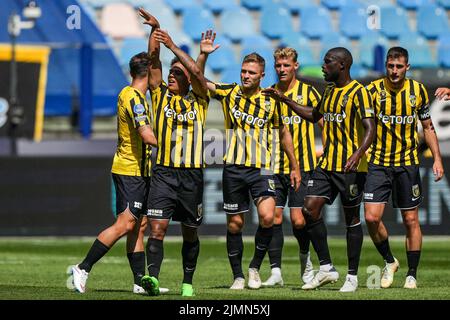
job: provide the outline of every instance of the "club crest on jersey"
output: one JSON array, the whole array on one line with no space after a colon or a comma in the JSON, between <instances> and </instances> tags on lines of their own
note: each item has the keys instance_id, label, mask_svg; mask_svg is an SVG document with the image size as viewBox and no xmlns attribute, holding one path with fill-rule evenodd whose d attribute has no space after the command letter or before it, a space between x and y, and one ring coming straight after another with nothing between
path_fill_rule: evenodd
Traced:
<instances>
[{"instance_id":1,"label":"club crest on jersey","mask_svg":"<svg viewBox=\"0 0 450 320\"><path fill-rule=\"evenodd\" d=\"M409 98L410 102L412 107L415 107L416 103L416 96L414 95L410 95Z\"/></svg>"},{"instance_id":2,"label":"club crest on jersey","mask_svg":"<svg viewBox=\"0 0 450 320\"><path fill-rule=\"evenodd\" d=\"M298 95L296 98L296 102L301 105L303 105L303 97L302 95Z\"/></svg>"},{"instance_id":3,"label":"club crest on jersey","mask_svg":"<svg viewBox=\"0 0 450 320\"><path fill-rule=\"evenodd\" d=\"M420 189L418 184L416 184L412 186L412 193L414 197L419 197L420 195Z\"/></svg>"},{"instance_id":4,"label":"club crest on jersey","mask_svg":"<svg viewBox=\"0 0 450 320\"><path fill-rule=\"evenodd\" d=\"M136 104L135 106L134 104L133 110L135 114L140 115L144 113L145 111L145 107L141 104Z\"/></svg>"},{"instance_id":5,"label":"club crest on jersey","mask_svg":"<svg viewBox=\"0 0 450 320\"><path fill-rule=\"evenodd\" d=\"M349 98L348 95L344 95L342 99L341 107L342 105L344 108L347 103Z\"/></svg>"},{"instance_id":6,"label":"club crest on jersey","mask_svg":"<svg viewBox=\"0 0 450 320\"><path fill-rule=\"evenodd\" d=\"M195 102L195 98L190 94L188 94L183 98L186 100L190 103L194 103Z\"/></svg>"},{"instance_id":7,"label":"club crest on jersey","mask_svg":"<svg viewBox=\"0 0 450 320\"><path fill-rule=\"evenodd\" d=\"M358 194L358 188L357 184L351 184L349 188L350 196L352 197L356 197Z\"/></svg>"},{"instance_id":8,"label":"club crest on jersey","mask_svg":"<svg viewBox=\"0 0 450 320\"><path fill-rule=\"evenodd\" d=\"M380 102L383 101L385 101L387 96L387 94L385 90L381 90L383 91L380 91Z\"/></svg>"},{"instance_id":9,"label":"club crest on jersey","mask_svg":"<svg viewBox=\"0 0 450 320\"><path fill-rule=\"evenodd\" d=\"M270 190L273 190L274 192L275 188L275 181L272 179L268 179L269 186Z\"/></svg>"},{"instance_id":10,"label":"club crest on jersey","mask_svg":"<svg viewBox=\"0 0 450 320\"><path fill-rule=\"evenodd\" d=\"M270 107L271 103L270 101L265 101L265 105L266 107Z\"/></svg>"}]
</instances>

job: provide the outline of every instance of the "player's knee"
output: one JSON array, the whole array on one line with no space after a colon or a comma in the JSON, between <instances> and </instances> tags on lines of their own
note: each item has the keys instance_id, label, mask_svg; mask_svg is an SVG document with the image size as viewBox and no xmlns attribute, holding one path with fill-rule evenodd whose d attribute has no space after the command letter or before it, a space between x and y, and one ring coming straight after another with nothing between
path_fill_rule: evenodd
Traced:
<instances>
[{"instance_id":1,"label":"player's knee","mask_svg":"<svg viewBox=\"0 0 450 320\"><path fill-rule=\"evenodd\" d=\"M380 223L381 219L379 216L373 214L367 213L366 212L365 217L366 224L372 225L376 225Z\"/></svg>"},{"instance_id":2,"label":"player's knee","mask_svg":"<svg viewBox=\"0 0 450 320\"><path fill-rule=\"evenodd\" d=\"M306 222L311 223L309 222L313 222L318 219L314 216L314 211L311 209L306 205L304 205L304 207L302 209L302 213L304 218Z\"/></svg>"},{"instance_id":3,"label":"player's knee","mask_svg":"<svg viewBox=\"0 0 450 320\"><path fill-rule=\"evenodd\" d=\"M268 228L274 225L274 219L273 215L266 215L260 218L260 225L264 228Z\"/></svg>"},{"instance_id":4,"label":"player's knee","mask_svg":"<svg viewBox=\"0 0 450 320\"><path fill-rule=\"evenodd\" d=\"M243 225L243 221L229 221L227 227L229 232L232 233L238 233L242 231Z\"/></svg>"},{"instance_id":5,"label":"player's knee","mask_svg":"<svg viewBox=\"0 0 450 320\"><path fill-rule=\"evenodd\" d=\"M414 228L418 226L419 224L417 216L413 215L407 215L403 218L404 224L407 228Z\"/></svg>"},{"instance_id":6,"label":"player's knee","mask_svg":"<svg viewBox=\"0 0 450 320\"><path fill-rule=\"evenodd\" d=\"M296 219L292 221L292 224L295 229L303 229L305 227L306 223L305 219L303 218L301 219Z\"/></svg>"}]
</instances>

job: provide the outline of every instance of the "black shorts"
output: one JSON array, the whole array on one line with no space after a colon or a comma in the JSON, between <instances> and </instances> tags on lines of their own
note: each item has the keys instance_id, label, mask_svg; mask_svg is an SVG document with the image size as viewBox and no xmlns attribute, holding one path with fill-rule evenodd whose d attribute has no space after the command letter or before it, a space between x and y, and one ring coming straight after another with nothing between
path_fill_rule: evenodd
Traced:
<instances>
[{"instance_id":1,"label":"black shorts","mask_svg":"<svg viewBox=\"0 0 450 320\"><path fill-rule=\"evenodd\" d=\"M369 163L369 169L364 191L364 202L371 203L387 203L392 190L392 203L394 208L407 209L411 209L419 206L423 198L419 166L417 165L393 167L387 167L376 165Z\"/></svg>"},{"instance_id":2,"label":"black shorts","mask_svg":"<svg viewBox=\"0 0 450 320\"><path fill-rule=\"evenodd\" d=\"M311 179L311 171L302 172L301 177L301 184L298 191L295 191L291 186L290 175L286 174L276 174L276 207L282 208L286 207L285 206L288 199L288 206L291 208L302 208L304 203L304 198L306 194L307 186L307 181Z\"/></svg>"},{"instance_id":3,"label":"black shorts","mask_svg":"<svg viewBox=\"0 0 450 320\"><path fill-rule=\"evenodd\" d=\"M150 177L133 176L129 176L112 173L112 176L115 187L116 195L116 213L119 214L123 212L128 207L132 214L137 218L142 214L146 214L147 210L147 200L150 184Z\"/></svg>"},{"instance_id":4,"label":"black shorts","mask_svg":"<svg viewBox=\"0 0 450 320\"><path fill-rule=\"evenodd\" d=\"M157 165L153 168L152 173L150 193L148 199L148 217L152 219L171 219L192 227L197 227L202 223L203 215L202 209L203 191L203 173L202 169L174 168Z\"/></svg>"},{"instance_id":5,"label":"black shorts","mask_svg":"<svg viewBox=\"0 0 450 320\"><path fill-rule=\"evenodd\" d=\"M323 197L327 199L327 204L332 204L337 196L339 194L340 194L343 207L355 207L360 205L362 198L364 185L366 176L366 172L351 172L347 173L328 171L318 167L313 172L310 179L307 183L307 188L306 197Z\"/></svg>"},{"instance_id":6,"label":"black shorts","mask_svg":"<svg viewBox=\"0 0 450 320\"><path fill-rule=\"evenodd\" d=\"M257 168L233 165L225 165L223 172L223 195L224 203L223 207L225 212L229 214L234 214L248 211L250 202L249 195L249 191L254 201L261 197L271 196L272 197L276 197L275 175L271 174L267 175L263 174L264 170Z\"/></svg>"}]
</instances>

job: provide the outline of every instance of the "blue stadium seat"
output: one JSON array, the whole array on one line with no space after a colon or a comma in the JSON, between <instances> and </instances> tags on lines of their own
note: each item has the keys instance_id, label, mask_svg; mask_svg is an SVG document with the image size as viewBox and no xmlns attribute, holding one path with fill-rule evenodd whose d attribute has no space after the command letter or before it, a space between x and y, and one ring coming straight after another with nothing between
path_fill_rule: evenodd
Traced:
<instances>
[{"instance_id":1,"label":"blue stadium seat","mask_svg":"<svg viewBox=\"0 0 450 320\"><path fill-rule=\"evenodd\" d=\"M331 10L341 10L341 9L343 6L356 5L356 2L353 0L322 0L321 3L326 7Z\"/></svg>"},{"instance_id":2,"label":"blue stadium seat","mask_svg":"<svg viewBox=\"0 0 450 320\"><path fill-rule=\"evenodd\" d=\"M446 12L441 8L433 4L429 5L425 5L418 8L417 13L417 30L422 34L428 39L436 39L440 34L449 33L448 17Z\"/></svg>"},{"instance_id":3,"label":"blue stadium seat","mask_svg":"<svg viewBox=\"0 0 450 320\"><path fill-rule=\"evenodd\" d=\"M118 0L88 0L88 3L96 9L99 9L103 7L108 4L116 2L121 2Z\"/></svg>"},{"instance_id":4,"label":"blue stadium seat","mask_svg":"<svg viewBox=\"0 0 450 320\"><path fill-rule=\"evenodd\" d=\"M312 39L320 38L327 33L333 30L331 23L331 17L327 9L321 7L315 6L309 6L303 8L300 13L301 17L301 31L308 37Z\"/></svg>"},{"instance_id":5,"label":"blue stadium seat","mask_svg":"<svg viewBox=\"0 0 450 320\"><path fill-rule=\"evenodd\" d=\"M403 34L399 39L399 45L407 49L409 53L409 62L413 68L428 68L437 67L439 62L435 59L432 54L431 49L426 39L414 32L409 34Z\"/></svg>"},{"instance_id":6,"label":"blue stadium seat","mask_svg":"<svg viewBox=\"0 0 450 320\"><path fill-rule=\"evenodd\" d=\"M354 79L359 79L363 78L367 76L369 72L369 70L361 65L356 63L355 63L351 66L350 73L351 77Z\"/></svg>"},{"instance_id":7,"label":"blue stadium seat","mask_svg":"<svg viewBox=\"0 0 450 320\"><path fill-rule=\"evenodd\" d=\"M298 56L298 60L301 66L315 66L320 64L319 60L315 58L314 52L311 47L311 42L305 37L298 33L292 31L282 36L280 43L281 46L286 46L291 47L297 50Z\"/></svg>"},{"instance_id":8,"label":"blue stadium seat","mask_svg":"<svg viewBox=\"0 0 450 320\"><path fill-rule=\"evenodd\" d=\"M176 16L173 12L172 9L162 2L155 6L151 5L152 4L143 6L145 9L157 18L161 26L164 30L168 30L171 34L178 31L179 29L176 18ZM150 27L145 26L148 33L151 31Z\"/></svg>"},{"instance_id":9,"label":"blue stadium seat","mask_svg":"<svg viewBox=\"0 0 450 320\"><path fill-rule=\"evenodd\" d=\"M261 32L265 35L271 39L278 39L284 34L288 32L293 29L291 20L291 16L288 10L282 6L278 4L274 5L266 6L262 9L260 20L261 26Z\"/></svg>"},{"instance_id":10,"label":"blue stadium seat","mask_svg":"<svg viewBox=\"0 0 450 320\"><path fill-rule=\"evenodd\" d=\"M219 14L224 10L228 8L236 6L236 4L235 0L203 0L203 5L207 7L209 10L215 14Z\"/></svg>"},{"instance_id":11,"label":"blue stadium seat","mask_svg":"<svg viewBox=\"0 0 450 320\"><path fill-rule=\"evenodd\" d=\"M334 32L331 32L324 35L321 40L321 48L320 59L322 60L329 49L336 47L342 47L346 48L350 51L352 51L351 48L351 44L346 37L343 36L338 33Z\"/></svg>"},{"instance_id":12,"label":"blue stadium seat","mask_svg":"<svg viewBox=\"0 0 450 320\"><path fill-rule=\"evenodd\" d=\"M359 54L354 58L355 62L360 62L364 66L370 68L374 68L374 49L377 44L382 45L385 49L389 48L388 40L381 35L376 32L372 32L370 36L363 37L359 43L359 51L358 49Z\"/></svg>"},{"instance_id":13,"label":"blue stadium seat","mask_svg":"<svg viewBox=\"0 0 450 320\"><path fill-rule=\"evenodd\" d=\"M196 0L166 0L167 5L177 14L181 14L188 8L192 6L201 5L200 1Z\"/></svg>"},{"instance_id":14,"label":"blue stadium seat","mask_svg":"<svg viewBox=\"0 0 450 320\"><path fill-rule=\"evenodd\" d=\"M229 66L222 71L221 76L221 80L219 80L223 83L231 83L235 82L239 84L240 83L240 79L241 63L237 63Z\"/></svg>"},{"instance_id":15,"label":"blue stadium seat","mask_svg":"<svg viewBox=\"0 0 450 320\"><path fill-rule=\"evenodd\" d=\"M408 10L415 10L422 5L431 3L431 1L429 0L397 0L397 4Z\"/></svg>"},{"instance_id":16,"label":"blue stadium seat","mask_svg":"<svg viewBox=\"0 0 450 320\"><path fill-rule=\"evenodd\" d=\"M438 59L441 66L446 68L450 68L450 34L446 33L439 36L438 41Z\"/></svg>"},{"instance_id":17,"label":"blue stadium seat","mask_svg":"<svg viewBox=\"0 0 450 320\"><path fill-rule=\"evenodd\" d=\"M437 0L437 3L441 6L448 10L450 9L450 0Z\"/></svg>"},{"instance_id":18,"label":"blue stadium seat","mask_svg":"<svg viewBox=\"0 0 450 320\"><path fill-rule=\"evenodd\" d=\"M223 42L215 41L215 43L220 44L220 48L213 53L208 56L207 64L213 72L220 72L229 67L237 63L233 48L230 42L229 43Z\"/></svg>"},{"instance_id":19,"label":"blue stadium seat","mask_svg":"<svg viewBox=\"0 0 450 320\"><path fill-rule=\"evenodd\" d=\"M184 9L183 18L183 29L195 42L199 42L201 38L201 33L208 29L214 29L214 19L210 11L198 5L194 5L196 6L191 6Z\"/></svg>"},{"instance_id":20,"label":"blue stadium seat","mask_svg":"<svg viewBox=\"0 0 450 320\"><path fill-rule=\"evenodd\" d=\"M281 3L283 3L285 7L286 7L294 14L299 14L302 8L312 5L310 0L282 0Z\"/></svg>"},{"instance_id":21,"label":"blue stadium seat","mask_svg":"<svg viewBox=\"0 0 450 320\"><path fill-rule=\"evenodd\" d=\"M241 0L240 2L242 6L250 10L260 10L263 6L267 4L272 3L272 0Z\"/></svg>"},{"instance_id":22,"label":"blue stadium seat","mask_svg":"<svg viewBox=\"0 0 450 320\"><path fill-rule=\"evenodd\" d=\"M366 10L364 7L357 5L350 5L341 7L339 22L340 30L344 35L351 39L358 39L362 37L367 31L367 15Z\"/></svg>"},{"instance_id":23,"label":"blue stadium seat","mask_svg":"<svg viewBox=\"0 0 450 320\"><path fill-rule=\"evenodd\" d=\"M406 13L403 9L399 7L390 6L386 6L381 8L381 31L384 35L390 39L396 39L403 33L408 33L411 31L409 26L408 17Z\"/></svg>"},{"instance_id":24,"label":"blue stadium seat","mask_svg":"<svg viewBox=\"0 0 450 320\"><path fill-rule=\"evenodd\" d=\"M271 43L269 39L268 39L262 35L258 34L254 34L256 35L247 36L243 37L241 41L241 46L244 47L250 48L252 47L257 48L262 47L266 48L267 47L271 47Z\"/></svg>"},{"instance_id":25,"label":"blue stadium seat","mask_svg":"<svg viewBox=\"0 0 450 320\"><path fill-rule=\"evenodd\" d=\"M122 43L119 56L119 62L122 67L126 69L128 69L128 64L131 57L138 53L143 51L147 51L148 45L148 40L145 38L125 38Z\"/></svg>"},{"instance_id":26,"label":"blue stadium seat","mask_svg":"<svg viewBox=\"0 0 450 320\"><path fill-rule=\"evenodd\" d=\"M234 42L240 42L243 37L254 35L256 34L255 27L252 16L249 13L247 9L240 7L234 7L231 9L227 9L223 11L221 16L222 28L223 33Z\"/></svg>"}]
</instances>

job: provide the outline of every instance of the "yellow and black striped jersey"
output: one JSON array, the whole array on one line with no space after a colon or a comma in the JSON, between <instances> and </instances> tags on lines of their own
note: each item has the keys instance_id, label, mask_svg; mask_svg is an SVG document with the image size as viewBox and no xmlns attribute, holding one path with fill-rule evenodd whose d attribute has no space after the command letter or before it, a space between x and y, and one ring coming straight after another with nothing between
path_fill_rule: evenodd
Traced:
<instances>
[{"instance_id":1,"label":"yellow and black striped jersey","mask_svg":"<svg viewBox=\"0 0 450 320\"><path fill-rule=\"evenodd\" d=\"M301 172L306 171L310 171L314 169L316 165L315 140L314 131L314 123L304 120L298 115L287 105L282 103L280 107L281 113L281 118L283 123L288 129L292 136L295 157L299 162ZM297 80L293 88L284 93L288 97L295 101L300 105L304 105L316 107L320 100L321 96L314 87ZM275 174L290 174L289 160L285 152L282 151L281 143L269 144L276 147L273 157L275 158L274 171ZM272 87L278 89L276 85Z\"/></svg>"},{"instance_id":2,"label":"yellow and black striped jersey","mask_svg":"<svg viewBox=\"0 0 450 320\"><path fill-rule=\"evenodd\" d=\"M279 104L273 99L267 96L262 95L261 91L253 96L246 96L237 83L231 84L216 84L216 90L213 97L221 101L224 113L227 149L224 158L225 163L265 169L271 170L271 154L268 146L272 128L279 128L282 124L279 115Z\"/></svg>"},{"instance_id":3,"label":"yellow and black striped jersey","mask_svg":"<svg viewBox=\"0 0 450 320\"><path fill-rule=\"evenodd\" d=\"M117 122L118 140L117 149L114 158L111 172L116 174L132 176L139 176L148 177L150 174L150 165L151 147L146 145L142 140L140 135L137 129L142 126L150 124L149 107L145 96L139 90L127 85L120 93L118 97L117 112Z\"/></svg>"},{"instance_id":4,"label":"yellow and black striped jersey","mask_svg":"<svg viewBox=\"0 0 450 320\"><path fill-rule=\"evenodd\" d=\"M158 148L156 160L156 164L177 168L202 168L204 165L203 142L203 134L209 100L196 95L192 90L185 96L175 95L170 92L166 84L163 81L160 86L151 92L154 129L158 144Z\"/></svg>"},{"instance_id":5,"label":"yellow and black striped jersey","mask_svg":"<svg viewBox=\"0 0 450 320\"><path fill-rule=\"evenodd\" d=\"M324 143L324 152L319 161L318 166L327 171L343 172L345 166L347 161L360 146L364 133L364 129L362 122L362 118L373 118L374 115L372 103L367 89L357 81L353 80L347 85L341 88L337 88L332 84L327 86L320 103L319 112L323 115L324 125L323 131ZM358 167L358 172L367 172L367 160L365 154L361 159L360 163Z\"/></svg>"},{"instance_id":6,"label":"yellow and black striped jersey","mask_svg":"<svg viewBox=\"0 0 450 320\"><path fill-rule=\"evenodd\" d=\"M372 145L369 151L368 161L376 165L387 166L415 165L419 164L417 148L418 146L417 119L422 120L426 120L430 118L429 107L429 100L427 92L423 84L411 79L406 79L403 87L398 90L390 89L387 78L382 78L371 83L367 88L371 96L374 107L376 127L376 134Z\"/></svg>"}]
</instances>

